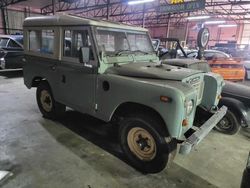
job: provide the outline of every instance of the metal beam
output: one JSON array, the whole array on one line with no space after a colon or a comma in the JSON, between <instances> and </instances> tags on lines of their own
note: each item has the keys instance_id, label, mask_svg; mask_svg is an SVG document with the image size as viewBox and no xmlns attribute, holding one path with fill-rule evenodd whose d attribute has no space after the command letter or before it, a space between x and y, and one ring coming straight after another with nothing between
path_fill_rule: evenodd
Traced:
<instances>
[{"instance_id":1,"label":"metal beam","mask_svg":"<svg viewBox=\"0 0 250 188\"><path fill-rule=\"evenodd\" d=\"M25 0L1 0L0 3L0 8L3 8L8 6L9 5L15 4L23 1L27 1Z\"/></svg>"}]
</instances>

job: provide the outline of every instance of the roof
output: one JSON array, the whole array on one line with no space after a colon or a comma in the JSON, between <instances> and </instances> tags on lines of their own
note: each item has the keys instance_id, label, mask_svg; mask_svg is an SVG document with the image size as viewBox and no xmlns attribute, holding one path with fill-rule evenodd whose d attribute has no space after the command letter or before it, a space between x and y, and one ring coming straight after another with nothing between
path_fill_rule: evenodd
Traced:
<instances>
[{"instance_id":1,"label":"roof","mask_svg":"<svg viewBox=\"0 0 250 188\"><path fill-rule=\"evenodd\" d=\"M115 28L132 30L141 31L148 31L147 29L133 26L128 25L124 24L118 22L118 23L106 21L98 20L94 19L84 18L76 16L70 15L55 15L51 16L45 16L29 17L24 20L23 26L25 27L29 27L46 26L82 26L84 25L95 26L110 27Z\"/></svg>"}]
</instances>

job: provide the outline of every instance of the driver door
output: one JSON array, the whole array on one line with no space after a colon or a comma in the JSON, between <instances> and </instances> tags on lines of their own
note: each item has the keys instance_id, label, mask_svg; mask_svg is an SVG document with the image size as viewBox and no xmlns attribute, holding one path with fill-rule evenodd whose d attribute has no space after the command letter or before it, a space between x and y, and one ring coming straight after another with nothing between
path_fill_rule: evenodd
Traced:
<instances>
[{"instance_id":1,"label":"driver door","mask_svg":"<svg viewBox=\"0 0 250 188\"><path fill-rule=\"evenodd\" d=\"M87 112L91 114L95 108L95 97L97 70L97 64L96 59L93 54L93 47L91 44L91 38L89 34L90 32L88 28L84 28L63 28L62 32L63 34L63 41L62 58L61 62L57 65L57 72L59 75L59 85L58 100L70 107L83 113ZM89 62L84 64L80 63L79 58L80 47L90 47L90 58Z\"/></svg>"}]
</instances>

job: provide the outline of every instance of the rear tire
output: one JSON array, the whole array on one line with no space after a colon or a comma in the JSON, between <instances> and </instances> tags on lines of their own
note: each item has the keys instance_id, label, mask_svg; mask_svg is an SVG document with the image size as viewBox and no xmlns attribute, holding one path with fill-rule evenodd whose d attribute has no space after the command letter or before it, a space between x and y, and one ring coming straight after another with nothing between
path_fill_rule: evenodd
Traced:
<instances>
[{"instance_id":1,"label":"rear tire","mask_svg":"<svg viewBox=\"0 0 250 188\"><path fill-rule=\"evenodd\" d=\"M233 112L229 110L228 110L226 114L223 118L215 127L216 130L225 134L232 135L236 134L239 131L240 127L239 123L238 122L237 118Z\"/></svg>"},{"instance_id":2,"label":"rear tire","mask_svg":"<svg viewBox=\"0 0 250 188\"><path fill-rule=\"evenodd\" d=\"M41 81L43 82L40 82L37 88L36 95L37 103L40 111L43 115L46 118L53 119L57 119L61 117L65 112L66 108L66 106L58 102L56 102L53 96L51 89L49 85L46 81Z\"/></svg>"},{"instance_id":3,"label":"rear tire","mask_svg":"<svg viewBox=\"0 0 250 188\"><path fill-rule=\"evenodd\" d=\"M126 156L134 167L138 170L144 173L156 173L162 171L166 166L168 162L170 152L169 152L167 147L163 149L162 143L165 143L164 137L166 137L166 131L161 128L160 121L151 117L145 114L135 114L132 116L126 117L122 120L120 124L119 137L120 144L123 151Z\"/></svg>"}]
</instances>

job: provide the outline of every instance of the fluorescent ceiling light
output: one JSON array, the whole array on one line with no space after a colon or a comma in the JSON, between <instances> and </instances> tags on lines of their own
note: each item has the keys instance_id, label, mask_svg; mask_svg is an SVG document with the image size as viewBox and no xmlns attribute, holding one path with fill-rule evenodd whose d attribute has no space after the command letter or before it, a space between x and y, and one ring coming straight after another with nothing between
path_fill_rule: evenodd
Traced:
<instances>
[{"instance_id":1,"label":"fluorescent ceiling light","mask_svg":"<svg viewBox=\"0 0 250 188\"><path fill-rule=\"evenodd\" d=\"M237 27L237 25L235 24L230 24L226 25L218 25L218 27Z\"/></svg>"},{"instance_id":2,"label":"fluorescent ceiling light","mask_svg":"<svg viewBox=\"0 0 250 188\"><path fill-rule=\"evenodd\" d=\"M139 4L143 3L152 2L156 0L135 0L133 1L129 1L128 4L131 5Z\"/></svg>"},{"instance_id":3,"label":"fluorescent ceiling light","mask_svg":"<svg viewBox=\"0 0 250 188\"><path fill-rule=\"evenodd\" d=\"M218 24L222 24L226 22L227 21L221 20L215 20L211 21L207 21L203 23L207 25Z\"/></svg>"},{"instance_id":4,"label":"fluorescent ceiling light","mask_svg":"<svg viewBox=\"0 0 250 188\"><path fill-rule=\"evenodd\" d=\"M209 16L191 16L193 17L188 17L185 19L192 20L196 20L207 19L211 17Z\"/></svg>"}]
</instances>

